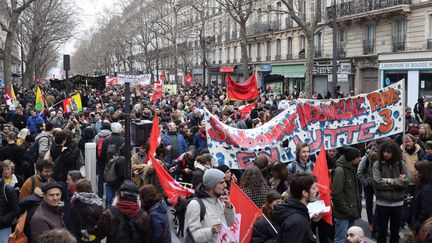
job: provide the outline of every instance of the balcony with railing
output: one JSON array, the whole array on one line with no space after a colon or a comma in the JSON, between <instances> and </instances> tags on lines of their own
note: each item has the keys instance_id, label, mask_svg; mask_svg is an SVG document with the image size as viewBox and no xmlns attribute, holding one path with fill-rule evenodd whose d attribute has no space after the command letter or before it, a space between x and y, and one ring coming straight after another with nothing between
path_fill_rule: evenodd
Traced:
<instances>
[{"instance_id":1,"label":"balcony with railing","mask_svg":"<svg viewBox=\"0 0 432 243\"><path fill-rule=\"evenodd\" d=\"M293 54L292 53L288 53L286 56L286 59L289 60L293 59Z\"/></svg>"},{"instance_id":2,"label":"balcony with railing","mask_svg":"<svg viewBox=\"0 0 432 243\"><path fill-rule=\"evenodd\" d=\"M368 43L367 41L363 41L363 54L366 55L370 54L374 54L375 48L374 44Z\"/></svg>"},{"instance_id":3,"label":"balcony with railing","mask_svg":"<svg viewBox=\"0 0 432 243\"><path fill-rule=\"evenodd\" d=\"M432 49L432 39L427 39L427 49Z\"/></svg>"},{"instance_id":4,"label":"balcony with railing","mask_svg":"<svg viewBox=\"0 0 432 243\"><path fill-rule=\"evenodd\" d=\"M354 0L348 2L340 3L336 5L336 15L337 18L353 15L364 13L376 10L388 8L400 5L405 5L412 4L412 0ZM333 15L333 6L331 6L326 9L327 15L330 19Z\"/></svg>"},{"instance_id":5,"label":"balcony with railing","mask_svg":"<svg viewBox=\"0 0 432 243\"><path fill-rule=\"evenodd\" d=\"M249 37L249 35L254 35L266 33L275 31L279 31L281 29L281 25L279 21L269 21L271 22L254 23L249 26L248 27L246 33Z\"/></svg>"}]
</instances>

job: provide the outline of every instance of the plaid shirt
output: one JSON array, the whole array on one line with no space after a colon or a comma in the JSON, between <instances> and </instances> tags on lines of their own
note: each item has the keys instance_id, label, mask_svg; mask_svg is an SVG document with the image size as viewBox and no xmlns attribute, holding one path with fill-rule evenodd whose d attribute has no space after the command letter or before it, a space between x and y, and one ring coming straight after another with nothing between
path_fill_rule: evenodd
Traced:
<instances>
[{"instance_id":1,"label":"plaid shirt","mask_svg":"<svg viewBox=\"0 0 432 243\"><path fill-rule=\"evenodd\" d=\"M270 191L271 190L268 186L264 185L263 184L258 192L254 192L249 188L243 188L243 190L251 200L255 203L258 208L260 208L264 205L266 197L266 196Z\"/></svg>"}]
</instances>

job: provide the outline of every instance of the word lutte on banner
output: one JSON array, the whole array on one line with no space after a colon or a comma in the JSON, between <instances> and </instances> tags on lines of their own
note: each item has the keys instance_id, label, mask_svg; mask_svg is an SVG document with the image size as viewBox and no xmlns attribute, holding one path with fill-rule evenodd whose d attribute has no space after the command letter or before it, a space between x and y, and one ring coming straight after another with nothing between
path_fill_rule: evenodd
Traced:
<instances>
[{"instance_id":1,"label":"word lutte on banner","mask_svg":"<svg viewBox=\"0 0 432 243\"><path fill-rule=\"evenodd\" d=\"M215 159L217 164L225 164L234 169L243 169L250 166L258 155L265 155L270 162L279 161L286 163L295 160L295 147L297 143L303 142L309 145L311 154L317 152L324 143L326 149L336 148L346 145L352 145L373 140L403 132L403 89L403 83L401 81L370 93L340 99L326 100L299 100L264 125L253 129L237 129L224 124L206 109L205 114L208 147L211 154Z\"/></svg>"},{"instance_id":2,"label":"word lutte on banner","mask_svg":"<svg viewBox=\"0 0 432 243\"><path fill-rule=\"evenodd\" d=\"M236 83L228 73L226 76L227 94L227 98L233 100L249 100L254 99L259 96L259 93L256 79L256 75L254 74L247 80L243 83Z\"/></svg>"}]
</instances>

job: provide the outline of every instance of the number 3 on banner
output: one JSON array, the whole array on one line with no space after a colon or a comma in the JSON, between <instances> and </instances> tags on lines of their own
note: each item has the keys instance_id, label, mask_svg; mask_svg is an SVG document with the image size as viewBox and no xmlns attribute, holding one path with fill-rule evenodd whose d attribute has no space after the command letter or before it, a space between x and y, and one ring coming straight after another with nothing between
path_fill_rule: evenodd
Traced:
<instances>
[{"instance_id":1,"label":"number 3 on banner","mask_svg":"<svg viewBox=\"0 0 432 243\"><path fill-rule=\"evenodd\" d=\"M385 109L379 112L382 118L383 116L384 123L379 126L379 131L384 134L387 133L392 130L394 123L394 122L391 116L392 115L392 111L389 109Z\"/></svg>"}]
</instances>

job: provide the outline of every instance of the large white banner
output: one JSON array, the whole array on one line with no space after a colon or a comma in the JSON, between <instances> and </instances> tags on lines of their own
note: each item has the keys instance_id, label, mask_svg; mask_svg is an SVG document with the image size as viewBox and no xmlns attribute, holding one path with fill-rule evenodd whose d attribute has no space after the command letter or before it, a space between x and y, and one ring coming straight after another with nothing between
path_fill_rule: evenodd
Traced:
<instances>
[{"instance_id":1,"label":"large white banner","mask_svg":"<svg viewBox=\"0 0 432 243\"><path fill-rule=\"evenodd\" d=\"M135 75L118 74L117 77L117 84L123 84L127 82L132 84L131 85L131 86L144 85L142 86L151 84L150 83L151 78L151 74Z\"/></svg>"},{"instance_id":2,"label":"large white banner","mask_svg":"<svg viewBox=\"0 0 432 243\"><path fill-rule=\"evenodd\" d=\"M263 126L253 129L237 129L224 124L206 109L205 114L208 147L211 154L218 164L225 164L234 169L241 169L249 167L258 155L265 155L271 163L275 161L288 162L295 160L295 148L297 143L304 142L309 144L311 154L317 152L324 143L326 149L334 148L369 141L403 132L404 123L403 102L403 81L394 84L374 92L341 99L325 100L299 100Z\"/></svg>"}]
</instances>

